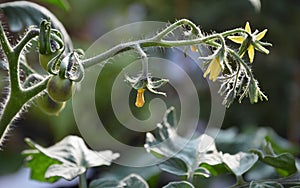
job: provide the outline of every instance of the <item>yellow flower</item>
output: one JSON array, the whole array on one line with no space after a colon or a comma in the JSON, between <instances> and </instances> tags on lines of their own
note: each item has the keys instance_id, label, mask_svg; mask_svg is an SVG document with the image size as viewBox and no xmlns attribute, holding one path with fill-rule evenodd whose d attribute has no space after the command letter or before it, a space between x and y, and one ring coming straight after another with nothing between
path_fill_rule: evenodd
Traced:
<instances>
[{"instance_id":1,"label":"yellow flower","mask_svg":"<svg viewBox=\"0 0 300 188\"><path fill-rule=\"evenodd\" d=\"M198 49L196 45L191 45L190 47L192 52L198 52Z\"/></svg>"},{"instance_id":2,"label":"yellow flower","mask_svg":"<svg viewBox=\"0 0 300 188\"><path fill-rule=\"evenodd\" d=\"M140 108L143 107L144 103L145 103L144 96L145 89L141 88L137 90L137 95L135 105Z\"/></svg>"},{"instance_id":3,"label":"yellow flower","mask_svg":"<svg viewBox=\"0 0 300 188\"><path fill-rule=\"evenodd\" d=\"M163 92L160 92L154 89L157 89L161 87L169 81L166 79L160 79L153 81L151 77L149 75L147 78L143 78L140 74L138 77L132 77L126 76L126 77L125 81L130 84L133 89L137 90L137 94L136 99L135 106L141 108L145 103L144 92L147 90L151 92L152 93L166 96L167 95Z\"/></svg>"},{"instance_id":4,"label":"yellow flower","mask_svg":"<svg viewBox=\"0 0 300 188\"><path fill-rule=\"evenodd\" d=\"M234 42L237 43L242 44L246 42L247 44L246 49L241 52L241 57L244 55L245 51L248 51L248 56L251 64L253 62L255 51L255 49L263 52L267 54L269 53L269 50L268 50L262 46L259 42L265 35L267 31L267 29L266 29L261 32L257 34L255 33L257 32L252 33L251 30L249 22L246 22L246 24L245 29L250 37L249 39L247 35L245 36L229 36L228 38ZM250 39L251 40L248 44L247 41L245 41Z\"/></svg>"},{"instance_id":5,"label":"yellow flower","mask_svg":"<svg viewBox=\"0 0 300 188\"><path fill-rule=\"evenodd\" d=\"M209 65L207 69L204 74L204 78L210 73L209 79L213 81L215 81L219 75L222 69L222 66L221 65L219 56L218 56L213 59L212 60Z\"/></svg>"}]
</instances>

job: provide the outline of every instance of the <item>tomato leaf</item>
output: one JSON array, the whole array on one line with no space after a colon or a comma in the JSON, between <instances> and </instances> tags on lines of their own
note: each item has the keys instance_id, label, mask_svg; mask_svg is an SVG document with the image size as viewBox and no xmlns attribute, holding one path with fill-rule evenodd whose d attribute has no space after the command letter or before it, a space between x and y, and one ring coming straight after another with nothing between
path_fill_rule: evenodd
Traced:
<instances>
[{"instance_id":1,"label":"tomato leaf","mask_svg":"<svg viewBox=\"0 0 300 188\"><path fill-rule=\"evenodd\" d=\"M71 180L76 177L86 172L87 168L105 165L110 166L111 162L119 157L119 153L114 153L110 150L102 151L93 151L87 148L84 142L80 137L76 136L67 136L62 140L51 147L45 148L37 144L31 140L27 138L26 141L28 145L35 149L25 150L23 153L27 156L26 160L27 160L32 172L35 173L40 164L44 170L41 174L46 178L57 177L62 177L68 180ZM47 164L41 163L37 163L43 159L42 158L48 159L48 158L52 159ZM44 179L36 179L42 181Z\"/></svg>"},{"instance_id":2,"label":"tomato leaf","mask_svg":"<svg viewBox=\"0 0 300 188\"><path fill-rule=\"evenodd\" d=\"M273 149L270 143L268 141L263 149L263 150L256 149L252 149L251 151L259 156L259 159L266 164L267 164L274 167L281 176L288 176L297 172L297 169L295 159L293 155L289 153L286 153L276 154Z\"/></svg>"},{"instance_id":3,"label":"tomato leaf","mask_svg":"<svg viewBox=\"0 0 300 188\"><path fill-rule=\"evenodd\" d=\"M239 177L248 171L258 160L258 156L252 153L240 152L234 155L227 153L219 152L216 147L214 138L207 135L203 134L196 138L190 139L185 138L178 135L176 130L177 124L175 113L175 109L172 107L166 111L162 122L157 125L157 129L153 133L146 133L146 142L145 146L146 150L156 156L156 157L166 159L158 165L161 170L177 175L191 177L196 175L208 178L212 175L216 175L230 171L238 177Z\"/></svg>"},{"instance_id":4,"label":"tomato leaf","mask_svg":"<svg viewBox=\"0 0 300 188\"><path fill-rule=\"evenodd\" d=\"M184 175L188 176L194 174L201 164L205 163L209 165L216 165L222 163L221 154L217 150L213 138L205 134L202 135L195 139L189 139L179 136L176 131L177 123L175 113L175 109L171 106L166 112L163 119L163 122L158 124L153 136L152 132L146 134L146 142L145 146L146 150L154 155L159 158L163 158L167 159L166 161L161 163L159 166L162 170L178 175ZM203 176L207 177L208 173L204 173ZM203 174L198 171L197 175Z\"/></svg>"},{"instance_id":5,"label":"tomato leaf","mask_svg":"<svg viewBox=\"0 0 300 188\"><path fill-rule=\"evenodd\" d=\"M25 156L27 156L27 160L28 160L26 164L27 167L32 169L30 175L30 177L31 179L43 182L47 182L52 183L60 179L59 177L44 178L46 177L44 175L49 167L50 166L54 164L59 164L61 163L57 160L51 158L35 150L27 150L22 153ZM35 160L30 160L33 159Z\"/></svg>"},{"instance_id":6,"label":"tomato leaf","mask_svg":"<svg viewBox=\"0 0 300 188\"><path fill-rule=\"evenodd\" d=\"M279 183L271 181L262 182L258 182L252 181L249 186L249 188L283 188L283 186Z\"/></svg>"},{"instance_id":7,"label":"tomato leaf","mask_svg":"<svg viewBox=\"0 0 300 188\"><path fill-rule=\"evenodd\" d=\"M162 188L194 188L194 186L190 183L186 181L180 181L176 182L171 182Z\"/></svg>"},{"instance_id":8,"label":"tomato leaf","mask_svg":"<svg viewBox=\"0 0 300 188\"><path fill-rule=\"evenodd\" d=\"M39 26L42 19L50 19L51 21L52 28L56 29L60 31L63 37L65 44L66 50L69 52L73 50L73 45L71 40L63 25L54 14L53 14L47 9L46 8L34 3L25 1L16 1L14 2L1 3L0 5L0 9L3 13L5 17L7 19L9 30L12 32L19 32L33 26L37 27Z\"/></svg>"},{"instance_id":9,"label":"tomato leaf","mask_svg":"<svg viewBox=\"0 0 300 188\"><path fill-rule=\"evenodd\" d=\"M149 187L146 181L140 176L136 174L131 174L119 181L115 179L99 178L101 179L94 180L90 183L89 188L117 188L115 187L122 188L149 188Z\"/></svg>"},{"instance_id":10,"label":"tomato leaf","mask_svg":"<svg viewBox=\"0 0 300 188\"><path fill-rule=\"evenodd\" d=\"M236 176L240 176L244 174L246 172L257 162L258 158L259 157L255 154L251 153L240 152L234 155L227 154L227 153L223 155L222 160L223 158L223 161L228 167Z\"/></svg>"}]
</instances>

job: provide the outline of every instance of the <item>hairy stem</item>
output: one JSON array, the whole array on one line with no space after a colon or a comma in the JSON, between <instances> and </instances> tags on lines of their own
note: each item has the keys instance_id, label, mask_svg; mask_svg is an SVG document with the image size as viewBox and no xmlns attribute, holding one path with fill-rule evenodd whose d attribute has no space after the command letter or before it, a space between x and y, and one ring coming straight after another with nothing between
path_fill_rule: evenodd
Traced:
<instances>
[{"instance_id":1,"label":"hairy stem","mask_svg":"<svg viewBox=\"0 0 300 188\"><path fill-rule=\"evenodd\" d=\"M25 35L21 40L13 49L16 54L20 54L23 49L30 40L31 42L31 40L39 35L39 29L33 28L31 29L29 29Z\"/></svg>"},{"instance_id":2,"label":"hairy stem","mask_svg":"<svg viewBox=\"0 0 300 188\"><path fill-rule=\"evenodd\" d=\"M239 61L241 65L244 65L242 66L246 69L247 73L251 78L252 79L254 79L254 77L251 71L251 70L244 60L240 57L240 55L233 50L229 49L228 52L235 58Z\"/></svg>"},{"instance_id":3,"label":"hairy stem","mask_svg":"<svg viewBox=\"0 0 300 188\"><path fill-rule=\"evenodd\" d=\"M41 82L35 86L24 90L20 87L19 72L19 65L20 63L19 58L22 51L29 41L40 34L38 29L30 29L25 35L19 43L13 48L11 46L7 38L3 29L2 25L0 23L0 40L2 48L6 56L8 62L9 70L9 86L10 88L8 97L4 105L0 118L0 147L2 147L7 134L11 128L12 123L15 118L25 104L32 98L37 95L46 88L46 83L47 85L48 78ZM27 66L23 64L22 67Z\"/></svg>"},{"instance_id":4,"label":"hairy stem","mask_svg":"<svg viewBox=\"0 0 300 188\"><path fill-rule=\"evenodd\" d=\"M17 92L11 92L4 106L4 108L0 117L0 150L3 145L3 144L8 133L11 129L11 126L13 121L21 110L24 105L34 97L36 96L46 88L47 83L49 79L49 77L48 77L33 87L23 90L22 89Z\"/></svg>"},{"instance_id":5,"label":"hairy stem","mask_svg":"<svg viewBox=\"0 0 300 188\"><path fill-rule=\"evenodd\" d=\"M164 40L163 38L171 32L178 28L179 27L184 24L186 24L192 27L192 29L198 30L196 29L198 29L195 24L194 24L190 21L186 19L182 19L172 24L151 38L141 40L133 41L117 45L110 49L100 54L95 56L88 59L83 60L82 63L85 68L92 66L105 60L117 54L131 49L138 45L139 46L143 48L148 47L175 47L192 45L199 44L203 44L205 43L210 44L213 40L218 39L220 39L220 36L224 37L235 34L236 33L243 33L247 32L243 29L235 29L231 30L218 34L213 34L208 36L185 40L177 40L173 41L169 40Z\"/></svg>"},{"instance_id":6,"label":"hairy stem","mask_svg":"<svg viewBox=\"0 0 300 188\"><path fill-rule=\"evenodd\" d=\"M10 96L8 96L8 99L2 112L0 119L0 135L2 135L0 139L0 150L2 146L9 130L10 130L10 127L7 125L10 125L17 114L22 107L24 105L21 105L17 99L17 98Z\"/></svg>"},{"instance_id":7,"label":"hairy stem","mask_svg":"<svg viewBox=\"0 0 300 188\"><path fill-rule=\"evenodd\" d=\"M148 76L148 60L147 55L138 44L136 47L136 49L140 55L141 56L142 64L142 72L141 77L143 78L147 78Z\"/></svg>"},{"instance_id":8,"label":"hairy stem","mask_svg":"<svg viewBox=\"0 0 300 188\"><path fill-rule=\"evenodd\" d=\"M159 41L160 40L171 32L178 28L179 27L185 24L190 26L192 29L192 30L196 31L195 30L199 32L200 31L198 27L192 22L190 20L184 19L182 19L172 24L166 28L162 31L157 34L154 38L155 39Z\"/></svg>"},{"instance_id":9,"label":"hairy stem","mask_svg":"<svg viewBox=\"0 0 300 188\"><path fill-rule=\"evenodd\" d=\"M113 47L102 53L90 58L81 61L83 68L87 68L110 58L120 53L134 49L140 53L143 64L142 76L148 77L148 61L146 53L144 52L142 48L153 47L175 47L202 44L206 44L212 47L218 47L222 46L225 47L225 37L239 33L248 33L243 29L239 28L226 31L222 33L205 36L202 36L199 28L192 22L186 19L181 19L172 24L171 24L154 36L146 39L138 40L120 44ZM12 47L9 42L2 26L0 22L0 40L1 46L8 60L10 93L1 113L0 122L0 147L2 146L4 138L9 129L12 122L15 117L21 110L24 105L46 88L47 82L49 78L46 78L35 86L24 89L20 86L19 73L19 66L29 74L33 72L33 71L28 65L20 63L20 55L25 46L33 39L39 36L40 30L36 28L30 28L19 43L16 46ZM192 32L196 37L191 39L175 40L167 40L166 36L182 26L186 26L186 25L190 27ZM227 52L236 58L239 63L244 66L251 78L253 78L253 76L250 68L234 50L226 48ZM51 37L62 46L64 45L62 41L57 34L51 33Z\"/></svg>"},{"instance_id":10,"label":"hairy stem","mask_svg":"<svg viewBox=\"0 0 300 188\"><path fill-rule=\"evenodd\" d=\"M81 174L79 177L79 188L87 188L86 171L85 173Z\"/></svg>"},{"instance_id":11,"label":"hairy stem","mask_svg":"<svg viewBox=\"0 0 300 188\"><path fill-rule=\"evenodd\" d=\"M3 50L6 55L8 55L8 54L13 52L13 50L8 40L4 30L1 21L0 24L0 42Z\"/></svg>"}]
</instances>

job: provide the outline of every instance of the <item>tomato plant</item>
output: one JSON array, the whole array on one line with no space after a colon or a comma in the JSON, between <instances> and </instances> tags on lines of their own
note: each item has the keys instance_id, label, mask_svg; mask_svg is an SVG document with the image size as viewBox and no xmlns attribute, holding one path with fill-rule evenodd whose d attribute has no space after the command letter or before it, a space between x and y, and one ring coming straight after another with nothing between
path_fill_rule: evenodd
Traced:
<instances>
[{"instance_id":1,"label":"tomato plant","mask_svg":"<svg viewBox=\"0 0 300 188\"><path fill-rule=\"evenodd\" d=\"M219 82L217 94L222 96L222 105L228 108L237 100L241 102L244 98L248 98L251 104L269 100L260 87L253 70L255 56L255 52L269 54L270 43L262 41L268 30L251 30L250 22L246 22L245 27L240 27L221 32L206 33L193 22L187 19L180 19L157 30L150 36L146 35L141 38L133 38L126 42L120 43L86 57L82 49L73 49L72 41L61 22L48 10L34 3L20 2L4 3L0 5L8 22L17 28L18 24L25 24L26 32L16 44L12 44L1 22L0 25L0 37L1 51L5 57L4 61L0 61L1 68L8 72L9 92L1 110L0 123L0 147L4 149L6 139L16 118L30 105L35 104L44 112L49 115L59 115L74 92L75 86L79 88L89 73L88 68L98 65L105 66L111 61L125 53L133 52L135 58L141 65L141 70L134 76L125 75L125 82L136 92L135 105L140 110L147 105L146 91L153 94L167 97L167 91L160 91L164 85L170 84L173 80L153 76L149 68L151 63L150 49L184 47L182 56L187 57L187 51L193 54L198 61L203 60L203 75L210 83ZM136 159L136 162L143 159L160 160L156 165L158 170L173 174L179 180L166 183L163 188L186 188L201 187L204 180L229 173L236 178L233 187L282 187L287 184L300 186L296 159L293 154L297 153L292 144L281 138L269 129L260 129L260 135L249 131L246 136L233 130L223 130L219 132L220 137L213 137L205 133L186 138L178 132L179 124L174 107L170 106L162 116L162 120L155 125L155 130L146 131L143 148L147 153L145 158ZM110 166L113 162L123 158L117 151L105 150L101 151L94 151L88 148L80 137L71 135L50 147L43 147L28 138L24 139L31 149L23 150L27 167L31 168L31 178L39 181L52 183L61 178L72 180L78 176L80 188L126 187L137 188L145 188L149 187L147 180L136 173L127 172L121 177L111 176L87 181L87 170L92 167ZM39 66L45 71L41 72L26 61L26 52L30 50L31 43L37 41ZM278 179L246 179L244 174L249 174L253 171L261 172L259 168L269 169L273 169L272 173L282 178ZM227 152L224 148L217 148L217 144L222 144L228 147L239 149L234 153ZM91 121L89 107L83 108L88 112L81 117ZM202 53L204 48L210 53ZM89 100L90 95L83 99ZM17 22L16 18L24 21ZM178 34L173 38L169 36ZM110 148L116 150L120 148Z\"/></svg>"}]
</instances>

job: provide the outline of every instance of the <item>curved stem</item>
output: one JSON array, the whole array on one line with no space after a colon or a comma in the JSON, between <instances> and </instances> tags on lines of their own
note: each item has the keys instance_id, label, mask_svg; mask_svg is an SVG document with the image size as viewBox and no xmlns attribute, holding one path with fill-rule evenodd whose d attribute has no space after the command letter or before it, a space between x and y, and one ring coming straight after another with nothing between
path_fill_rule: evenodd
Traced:
<instances>
[{"instance_id":1,"label":"curved stem","mask_svg":"<svg viewBox=\"0 0 300 188\"><path fill-rule=\"evenodd\" d=\"M185 24L190 26L192 29L193 30L199 32L199 28L192 22L190 20L184 19L182 19L172 24L166 28L162 31L160 32L154 37L152 38L158 41L160 41L160 40L171 32L175 30L177 28Z\"/></svg>"},{"instance_id":2,"label":"curved stem","mask_svg":"<svg viewBox=\"0 0 300 188\"><path fill-rule=\"evenodd\" d=\"M20 54L23 49L27 44L28 42L39 35L39 29L35 28L33 28L27 31L27 32L22 39L13 49L16 54Z\"/></svg>"},{"instance_id":3,"label":"curved stem","mask_svg":"<svg viewBox=\"0 0 300 188\"><path fill-rule=\"evenodd\" d=\"M2 147L4 141L7 134L11 128L11 124L23 107L28 101L46 88L46 84L48 79L46 79L34 87L27 90L23 90L20 86L19 73L19 59L21 52L28 42L38 35L39 33L38 29L33 29L29 30L20 42L13 49L10 45L5 34L2 25L0 27L0 35L1 45L6 55L8 61L9 71L9 77L10 93L4 105L3 111L1 112L0 121L0 147ZM22 66L24 69L24 63Z\"/></svg>"},{"instance_id":4,"label":"curved stem","mask_svg":"<svg viewBox=\"0 0 300 188\"><path fill-rule=\"evenodd\" d=\"M32 87L25 90L23 90L20 88L19 92L11 92L4 106L5 106L0 117L0 149L2 147L8 132L10 131L13 120L15 119L17 115L21 110L24 105L34 97L36 96L46 88L47 83L49 79L49 77Z\"/></svg>"},{"instance_id":5,"label":"curved stem","mask_svg":"<svg viewBox=\"0 0 300 188\"><path fill-rule=\"evenodd\" d=\"M246 70L248 75L252 78L250 79L254 79L254 77L251 71L251 70L244 60L239 56L240 55L233 50L229 49L228 48L228 52L241 63Z\"/></svg>"},{"instance_id":6,"label":"curved stem","mask_svg":"<svg viewBox=\"0 0 300 188\"><path fill-rule=\"evenodd\" d=\"M20 69L24 71L25 75L27 76L31 74L36 73L36 71L29 66L26 62L21 62L20 65Z\"/></svg>"},{"instance_id":7,"label":"curved stem","mask_svg":"<svg viewBox=\"0 0 300 188\"><path fill-rule=\"evenodd\" d=\"M142 71L141 78L147 78L148 76L148 60L147 55L138 44L136 47L136 49L140 55L141 56L142 64Z\"/></svg>"},{"instance_id":8,"label":"curved stem","mask_svg":"<svg viewBox=\"0 0 300 188\"><path fill-rule=\"evenodd\" d=\"M238 33L246 33L248 32L244 29L242 28L239 28L230 30L220 33L220 35L223 35L221 36L225 37Z\"/></svg>"},{"instance_id":9,"label":"curved stem","mask_svg":"<svg viewBox=\"0 0 300 188\"><path fill-rule=\"evenodd\" d=\"M224 37L235 34L236 33L243 33L247 32L243 29L235 29L231 30L218 34L213 34L208 36L196 38L194 39L173 41L169 40L164 40L163 37L164 37L177 28L184 24L186 24L192 27L192 29L198 30L197 26L193 23L190 21L186 19L182 19L172 24L154 36L154 37L142 40L133 41L117 45L110 49L100 54L90 58L82 60L82 63L85 69L105 60L117 54L128 50L133 48L138 45L141 47L152 47L156 46L163 47L175 47L192 45L199 44L207 43L208 44L213 44L212 40L216 39L220 39L220 36Z\"/></svg>"},{"instance_id":10,"label":"curved stem","mask_svg":"<svg viewBox=\"0 0 300 188\"><path fill-rule=\"evenodd\" d=\"M83 67L86 68L94 65L110 58L118 54L135 48L141 55L143 66L142 76L148 77L148 61L146 53L144 52L142 48L153 47L157 46L162 47L175 47L192 45L205 44L214 47L226 46L224 38L230 35L233 35L237 33L248 33L243 29L239 28L230 30L219 34L214 34L207 36L202 36L199 28L192 22L186 19L181 19L167 27L151 38L123 43L115 46L102 53L90 58L81 61ZM11 46L0 23L0 42L3 50L7 58L9 67L10 87L10 94L4 106L0 119L0 135L2 135L0 139L0 148L2 145L3 140L8 131L13 120L25 104L35 96L46 88L47 82L49 78L47 78L38 84L32 87L24 89L20 86L19 73L19 65L26 69L26 71L31 72L31 69L25 65L20 64L19 58L22 51L27 44L33 39L39 35L40 30L37 28L30 28L20 42L13 48ZM184 40L168 40L164 39L167 35L183 25L187 25L191 27L193 33L197 35L196 38ZM248 74L253 78L253 76L250 68L234 50L226 48L227 52L237 59L240 64L244 66ZM59 44L63 45L63 41L55 33L51 33L51 37L56 40Z\"/></svg>"},{"instance_id":11,"label":"curved stem","mask_svg":"<svg viewBox=\"0 0 300 188\"><path fill-rule=\"evenodd\" d=\"M2 112L0 119L0 136L1 134L0 141L0 150L2 146L9 130L10 130L10 126L15 117L22 107L23 106L16 97L10 95L7 100L5 104L5 107Z\"/></svg>"}]
</instances>

